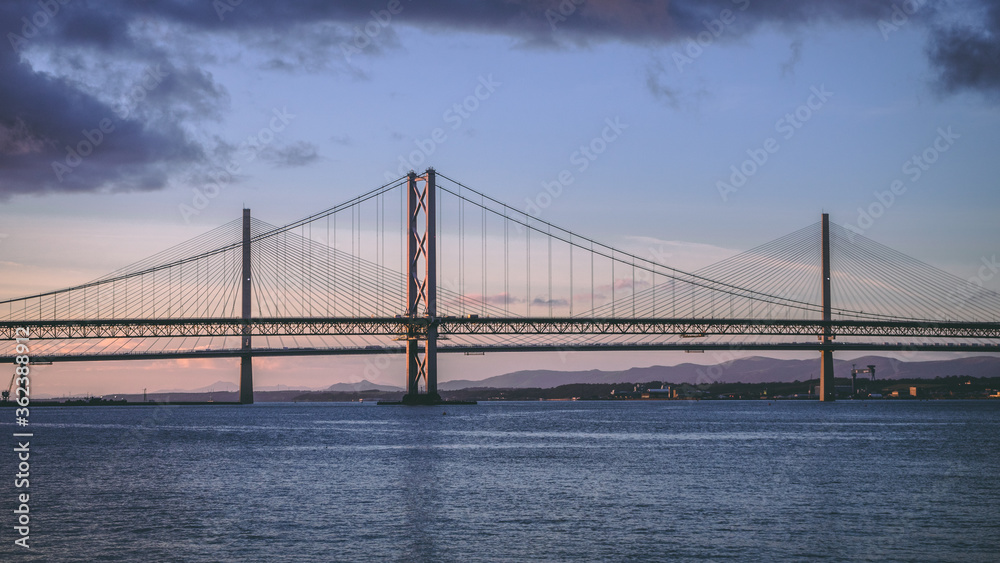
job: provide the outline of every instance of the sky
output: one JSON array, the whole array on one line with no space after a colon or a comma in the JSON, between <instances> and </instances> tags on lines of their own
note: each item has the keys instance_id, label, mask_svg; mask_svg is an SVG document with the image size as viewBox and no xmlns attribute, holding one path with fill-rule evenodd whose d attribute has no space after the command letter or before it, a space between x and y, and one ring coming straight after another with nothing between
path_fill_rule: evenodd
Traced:
<instances>
[{"instance_id":1,"label":"sky","mask_svg":"<svg viewBox=\"0 0 1000 563\"><path fill-rule=\"evenodd\" d=\"M0 298L27 295L89 281L239 217L244 205L270 224L283 224L349 199L405 172L429 167L548 221L623 248L656 244L672 266L690 270L812 224L826 211L834 222L961 277L1000 291L1000 277L981 267L997 255L1000 163L1000 4L983 0L589 0L302 2L33 0L0 3ZM239 377L234 362L165 361L52 365L43 381L50 393L106 393L200 386ZM258 361L255 373L259 385L297 384L312 387L364 378L402 385L402 362L376 366L367 358ZM482 358L442 358L442 380L531 368L622 368L691 360L686 354L596 355L507 355L484 366ZM563 177L560 196L537 208L538 195ZM208 188L227 168L233 172L217 194Z\"/></svg>"}]
</instances>

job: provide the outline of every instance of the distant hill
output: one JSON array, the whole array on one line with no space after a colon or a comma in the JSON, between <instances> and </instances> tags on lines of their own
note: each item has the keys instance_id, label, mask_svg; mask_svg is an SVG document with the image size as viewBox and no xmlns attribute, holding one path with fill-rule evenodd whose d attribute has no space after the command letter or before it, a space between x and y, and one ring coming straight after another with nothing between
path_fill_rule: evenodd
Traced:
<instances>
[{"instance_id":1,"label":"distant hill","mask_svg":"<svg viewBox=\"0 0 1000 563\"><path fill-rule=\"evenodd\" d=\"M276 392L295 391L312 391L359 392L373 390L379 390L393 392L402 392L405 388L389 385L376 384L366 380L354 383L340 383L334 384L324 389L318 389L301 386L276 385L272 386L255 386L255 392L268 391ZM234 382L218 381L212 384L195 389L169 389L152 391L147 394L148 397L186 394L225 393L230 392L235 393L239 391L239 385Z\"/></svg>"},{"instance_id":2,"label":"distant hill","mask_svg":"<svg viewBox=\"0 0 1000 563\"><path fill-rule=\"evenodd\" d=\"M480 381L462 380L439 382L438 388L445 391L477 387L500 388L547 388L576 383L637 383L655 381L670 383L751 383L803 381L819 377L819 359L814 360L786 360L762 357L753 357L736 360L730 363L711 366L686 363L675 366L655 366L617 371L588 370L584 371L525 370L492 377ZM836 377L849 378L853 363L862 369L870 364L876 366L877 379L931 379L938 376L961 375L976 377L1000 377L1000 357L984 356L933 361L904 362L888 358L869 356L847 361L835 361ZM871 377L864 373L861 378Z\"/></svg>"},{"instance_id":3,"label":"distant hill","mask_svg":"<svg viewBox=\"0 0 1000 563\"><path fill-rule=\"evenodd\" d=\"M195 389L172 389L151 391L150 394L193 393L226 392L235 392L239 390L239 384L232 382L218 381L212 384Z\"/></svg>"},{"instance_id":4,"label":"distant hill","mask_svg":"<svg viewBox=\"0 0 1000 563\"><path fill-rule=\"evenodd\" d=\"M743 358L727 364L705 365L687 363L674 366L654 366L615 371L590 370L583 371L527 370L490 377L480 381L458 380L439 382L439 390L446 391L473 388L551 388L569 384L588 383L599 384L661 382L674 384L790 382L814 379L819 375L819 356L814 360L786 360L762 357ZM883 357L870 356L851 360L837 360L834 367L838 378L848 378L853 363L862 368L870 364L876 366L877 379L932 379L937 376L960 375L975 377L1000 377L1000 357L982 356L931 361L905 362ZM219 381L208 386L187 390L175 389L150 392L148 398L172 396L177 401L180 394L210 394L216 400L227 400L228 394L236 395L239 386L233 382ZM338 383L321 390L336 393L356 393L375 390L390 393L403 393L405 388L362 380L355 383ZM272 392L282 397L293 388L280 386L256 387L255 392ZM297 386L298 392L311 390ZM858 377L870 377L866 374Z\"/></svg>"},{"instance_id":5,"label":"distant hill","mask_svg":"<svg viewBox=\"0 0 1000 563\"><path fill-rule=\"evenodd\" d=\"M363 380L355 383L340 383L334 384L326 388L325 391L344 392L357 392L373 390L400 392L404 391L404 388L390 385L376 384L367 380Z\"/></svg>"},{"instance_id":6,"label":"distant hill","mask_svg":"<svg viewBox=\"0 0 1000 563\"><path fill-rule=\"evenodd\" d=\"M354 383L338 383L325 388L312 388L301 386L276 385L270 386L255 386L255 391L288 391L292 390L307 391L315 390L320 391L355 392L372 390L397 391L405 391L402 387L388 385L376 384L367 380ZM148 394L210 393L215 392L239 392L239 383L222 381L218 381L212 384L195 389L169 389L152 391Z\"/></svg>"}]
</instances>

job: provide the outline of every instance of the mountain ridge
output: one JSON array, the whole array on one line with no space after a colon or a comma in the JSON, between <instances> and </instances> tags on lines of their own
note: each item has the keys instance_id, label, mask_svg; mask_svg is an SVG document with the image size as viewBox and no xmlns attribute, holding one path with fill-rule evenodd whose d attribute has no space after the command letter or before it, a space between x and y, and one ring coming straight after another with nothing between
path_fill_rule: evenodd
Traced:
<instances>
[{"instance_id":1,"label":"mountain ridge","mask_svg":"<svg viewBox=\"0 0 1000 563\"><path fill-rule=\"evenodd\" d=\"M622 370L521 370L478 380L459 379L439 382L438 390L447 391L471 388L551 388L574 383L643 383L655 381L672 384L687 383L698 385L708 383L759 383L803 381L817 378L819 373L819 360L790 360L755 356L716 364L701 364L685 363L672 366L659 366L635 367ZM835 373L838 378L849 378L852 364L862 369L869 365L875 365L877 379L932 379L937 376L960 375L975 377L1000 376L1000 357L978 356L938 360L908 362L879 356L866 356L850 360L835 360ZM365 379L359 382L333 384L323 388L312 388L281 385L257 387L255 391L282 391L295 389L305 391L356 392L375 390L390 392L404 392L404 387L374 383ZM155 391L150 394L230 392L239 391L235 382L218 381L212 384L191 390L172 389ZM869 378L869 374L860 374L858 378Z\"/></svg>"},{"instance_id":2,"label":"mountain ridge","mask_svg":"<svg viewBox=\"0 0 1000 563\"><path fill-rule=\"evenodd\" d=\"M477 387L500 388L554 387L575 383L641 383L655 381L674 384L795 382L818 378L819 360L787 360L755 356L712 365L686 363L673 366L659 366L639 367L618 371L591 370L575 371L540 370L522 370L479 380L452 380L438 383L439 389L445 391ZM838 378L850 377L852 364L861 369L874 364L877 379L932 379L937 376L962 375L977 377L988 377L1000 374L1000 357L980 356L942 360L908 362L877 356L867 356L862 358L835 361L835 373ZM869 378L869 374L860 374L858 378Z\"/></svg>"}]
</instances>

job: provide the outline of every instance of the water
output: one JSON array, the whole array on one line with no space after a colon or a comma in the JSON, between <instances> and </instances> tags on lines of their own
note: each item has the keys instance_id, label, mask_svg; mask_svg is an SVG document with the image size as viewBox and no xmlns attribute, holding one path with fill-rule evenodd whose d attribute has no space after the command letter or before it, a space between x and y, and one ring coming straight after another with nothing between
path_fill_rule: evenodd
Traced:
<instances>
[{"instance_id":1,"label":"water","mask_svg":"<svg viewBox=\"0 0 1000 563\"><path fill-rule=\"evenodd\" d=\"M593 402L499 403L431 408L380 407L352 404L259 404L255 406L42 408L32 410L30 551L12 546L14 453L2 448L0 561L295 561L754 560L995 561L1000 559L1000 402L756 402ZM1 418L8 445L15 428Z\"/></svg>"}]
</instances>

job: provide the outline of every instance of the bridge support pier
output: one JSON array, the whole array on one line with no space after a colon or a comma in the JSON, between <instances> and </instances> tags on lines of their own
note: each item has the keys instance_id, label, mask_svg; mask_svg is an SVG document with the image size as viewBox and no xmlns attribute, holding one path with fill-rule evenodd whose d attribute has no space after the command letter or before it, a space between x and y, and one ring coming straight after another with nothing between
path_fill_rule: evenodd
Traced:
<instances>
[{"instance_id":1,"label":"bridge support pier","mask_svg":"<svg viewBox=\"0 0 1000 563\"><path fill-rule=\"evenodd\" d=\"M250 353L252 349L251 306L251 217L249 209L243 209L242 276L241 280L242 311L241 348L244 353L241 355L239 400L241 404L253 404L252 354Z\"/></svg>"},{"instance_id":2,"label":"bridge support pier","mask_svg":"<svg viewBox=\"0 0 1000 563\"><path fill-rule=\"evenodd\" d=\"M248 354L241 355L240 368L240 379L239 400L240 404L253 404L254 401L253 396L252 355Z\"/></svg>"},{"instance_id":3,"label":"bridge support pier","mask_svg":"<svg viewBox=\"0 0 1000 563\"><path fill-rule=\"evenodd\" d=\"M822 342L821 355L820 384L820 401L832 401L836 399L832 342L834 338L831 327L832 319L831 284L831 265L830 244L829 215L825 213L822 216L822 260L823 316L824 325L823 333L820 337Z\"/></svg>"},{"instance_id":4,"label":"bridge support pier","mask_svg":"<svg viewBox=\"0 0 1000 563\"><path fill-rule=\"evenodd\" d=\"M822 350L821 355L820 384L820 401L834 401L836 397L834 379L834 367L833 354L832 350Z\"/></svg>"},{"instance_id":5,"label":"bridge support pier","mask_svg":"<svg viewBox=\"0 0 1000 563\"><path fill-rule=\"evenodd\" d=\"M406 334L407 376L407 392L402 401L404 405L435 404L442 402L437 390L437 369L436 282L436 175L433 168L429 168L422 177L411 171L407 180L408 222L407 229L407 316L409 323ZM421 383L426 390L421 393Z\"/></svg>"}]
</instances>

